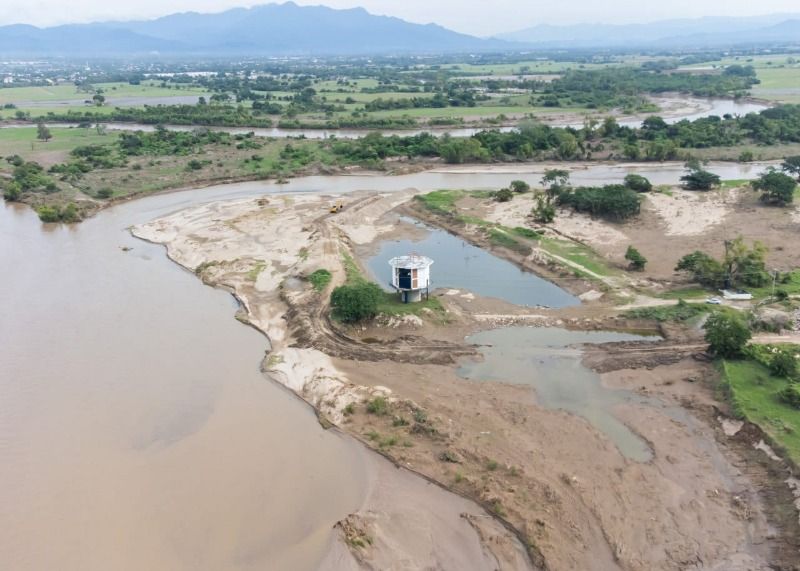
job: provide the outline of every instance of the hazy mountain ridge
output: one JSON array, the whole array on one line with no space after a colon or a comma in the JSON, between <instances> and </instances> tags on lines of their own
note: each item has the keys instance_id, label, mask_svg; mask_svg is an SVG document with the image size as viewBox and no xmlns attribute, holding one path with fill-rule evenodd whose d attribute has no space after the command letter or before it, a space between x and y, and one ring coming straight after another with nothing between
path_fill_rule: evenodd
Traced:
<instances>
[{"instance_id":1,"label":"hazy mountain ridge","mask_svg":"<svg viewBox=\"0 0 800 571\"><path fill-rule=\"evenodd\" d=\"M496 36L505 40L549 47L596 47L657 46L668 47L735 44L745 44L770 41L800 42L800 14L778 14L754 17L708 17L693 19L675 19L636 24L581 24L560 26L547 24L542 24L514 32Z\"/></svg>"},{"instance_id":2,"label":"hazy mountain ridge","mask_svg":"<svg viewBox=\"0 0 800 571\"><path fill-rule=\"evenodd\" d=\"M19 25L0 27L0 54L26 53L70 55L130 55L154 52L182 54L230 55L235 54L356 54L402 52L436 52L496 49L506 47L506 41L494 39L482 39L452 31L434 24L423 25L410 23L398 18L372 15L362 8L338 10L322 6L300 6L290 2L283 4L269 4L248 8L236 8L219 13L207 14L188 12L169 15L155 20L67 25L47 28Z\"/></svg>"}]
</instances>

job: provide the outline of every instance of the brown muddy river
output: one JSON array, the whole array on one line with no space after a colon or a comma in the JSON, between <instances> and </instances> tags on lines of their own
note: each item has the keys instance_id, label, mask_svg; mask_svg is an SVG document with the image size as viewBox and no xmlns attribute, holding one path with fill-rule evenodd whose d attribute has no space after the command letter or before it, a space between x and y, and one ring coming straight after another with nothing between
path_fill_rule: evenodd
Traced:
<instances>
[{"instance_id":1,"label":"brown muddy river","mask_svg":"<svg viewBox=\"0 0 800 571\"><path fill-rule=\"evenodd\" d=\"M176 194L124 205L77 226L43 228L34 214L25 208L0 207L0 265L3 269L4 292L0 309L0 568L12 570L313 569L325 552L334 522L361 506L365 476L362 452L351 440L321 429L309 407L259 374L266 339L231 319L235 306L230 295L201 285L197 278L168 261L162 248L134 240L124 228L172 209L183 198Z\"/></svg>"},{"instance_id":2,"label":"brown muddy river","mask_svg":"<svg viewBox=\"0 0 800 571\"><path fill-rule=\"evenodd\" d=\"M169 261L161 248L130 237L127 227L201 202L276 192L380 190L499 187L520 176L502 172L423 173L401 177L308 177L280 186L259 181L155 196L117 206L77 226L42 225L30 208L0 205L0 264L4 286L0 302L0 484L0 568L18 570L124 570L315 569L329 546L332 524L360 507L370 475L362 448L348 439L321 429L309 407L259 374L259 364L267 344L263 336L231 319L236 308L229 294L203 286L197 278ZM588 183L620 178L633 167L594 166L575 172L573 182ZM653 182L677 182L682 165L663 165L647 170ZM716 170L726 178L752 178L763 166L726 165ZM523 168L531 180L539 179L542 165Z\"/></svg>"}]
</instances>

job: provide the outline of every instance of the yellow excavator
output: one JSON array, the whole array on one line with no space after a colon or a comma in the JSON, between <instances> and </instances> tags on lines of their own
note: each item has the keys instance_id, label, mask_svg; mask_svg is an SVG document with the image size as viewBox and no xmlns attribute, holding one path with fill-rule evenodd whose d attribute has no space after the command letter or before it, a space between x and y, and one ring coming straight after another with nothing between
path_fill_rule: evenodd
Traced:
<instances>
[{"instance_id":1,"label":"yellow excavator","mask_svg":"<svg viewBox=\"0 0 800 571\"><path fill-rule=\"evenodd\" d=\"M334 214L340 212L344 207L344 205L342 201L338 201L330 206L330 213Z\"/></svg>"}]
</instances>

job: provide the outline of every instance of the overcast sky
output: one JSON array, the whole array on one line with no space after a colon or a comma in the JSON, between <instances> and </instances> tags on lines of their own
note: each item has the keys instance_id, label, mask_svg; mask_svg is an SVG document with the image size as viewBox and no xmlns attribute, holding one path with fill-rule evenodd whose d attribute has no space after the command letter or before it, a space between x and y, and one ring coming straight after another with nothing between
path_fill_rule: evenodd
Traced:
<instances>
[{"instance_id":1,"label":"overcast sky","mask_svg":"<svg viewBox=\"0 0 800 571\"><path fill-rule=\"evenodd\" d=\"M695 17L710 15L734 15L741 16L796 12L800 13L800 2L795 0L651 0L296 0L298 4L313 5L323 4L337 8L361 6L376 14L391 15L419 23L435 22L458 31L483 36L525 28L540 23L642 22L668 18ZM269 2L266 0L134 0L122 2L118 0L0 0L0 24L25 23L43 26L65 23L117 19L148 18L181 11L215 12L238 6L250 6Z\"/></svg>"}]
</instances>

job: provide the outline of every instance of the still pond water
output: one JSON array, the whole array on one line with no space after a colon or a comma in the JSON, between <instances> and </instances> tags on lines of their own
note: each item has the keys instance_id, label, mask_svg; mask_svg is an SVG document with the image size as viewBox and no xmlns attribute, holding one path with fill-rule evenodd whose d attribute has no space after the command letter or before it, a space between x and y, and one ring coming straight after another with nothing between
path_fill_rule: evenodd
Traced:
<instances>
[{"instance_id":1,"label":"still pond water","mask_svg":"<svg viewBox=\"0 0 800 571\"><path fill-rule=\"evenodd\" d=\"M368 259L367 264L373 279L386 289L390 290L391 269L387 263L391 258L415 252L432 258L435 262L431 268L431 288L461 288L482 296L500 299L521 306L544 306L558 308L580 304L579 300L558 286L531 273L525 272L513 264L467 242L445 231L428 226L407 217L405 221L423 227L428 234L421 240L402 239L385 241L380 244L377 253Z\"/></svg>"}]
</instances>

